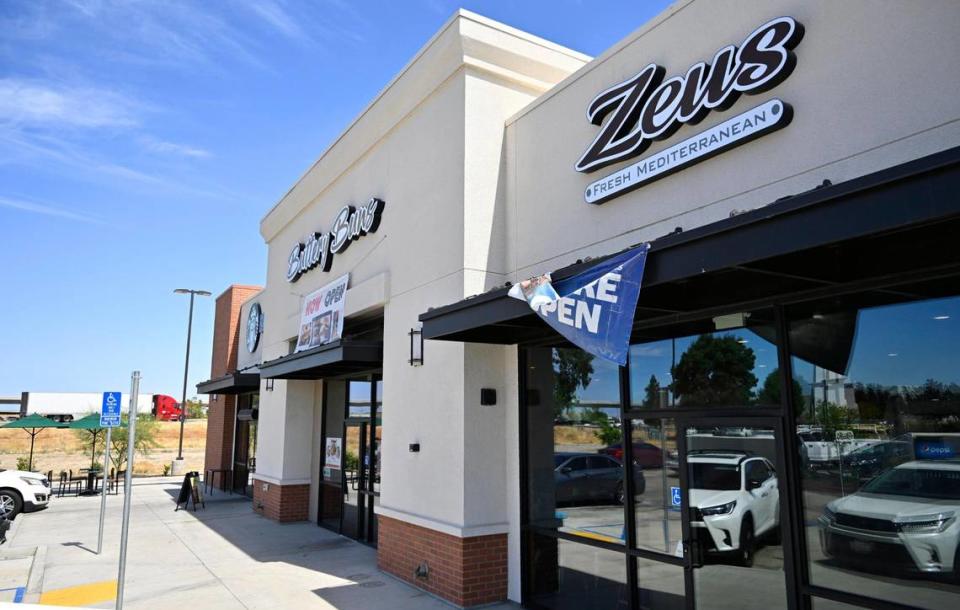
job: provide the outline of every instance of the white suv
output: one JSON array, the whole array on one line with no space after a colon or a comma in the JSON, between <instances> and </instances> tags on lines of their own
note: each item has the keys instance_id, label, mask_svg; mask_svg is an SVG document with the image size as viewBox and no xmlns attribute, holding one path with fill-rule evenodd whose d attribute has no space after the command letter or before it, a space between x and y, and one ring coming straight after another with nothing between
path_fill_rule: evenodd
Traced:
<instances>
[{"instance_id":1,"label":"white suv","mask_svg":"<svg viewBox=\"0 0 960 610\"><path fill-rule=\"evenodd\" d=\"M695 536L702 551L715 551L735 553L741 565L752 566L757 537L768 535L779 538L779 493L776 472L771 462L765 458L743 453L724 451L690 451L687 457L689 472L689 499L691 527L697 528L697 533L705 532L708 536Z\"/></svg>"},{"instance_id":2,"label":"white suv","mask_svg":"<svg viewBox=\"0 0 960 610\"><path fill-rule=\"evenodd\" d=\"M32 472L13 470L0 470L0 517L11 520L22 511L30 512L46 507L49 502L50 494L50 483L44 475Z\"/></svg>"},{"instance_id":3,"label":"white suv","mask_svg":"<svg viewBox=\"0 0 960 610\"><path fill-rule=\"evenodd\" d=\"M885 471L851 495L830 502L819 519L821 547L825 554L840 560L864 564L873 563L895 570L939 574L960 579L960 460L926 460L907 462Z\"/></svg>"}]
</instances>

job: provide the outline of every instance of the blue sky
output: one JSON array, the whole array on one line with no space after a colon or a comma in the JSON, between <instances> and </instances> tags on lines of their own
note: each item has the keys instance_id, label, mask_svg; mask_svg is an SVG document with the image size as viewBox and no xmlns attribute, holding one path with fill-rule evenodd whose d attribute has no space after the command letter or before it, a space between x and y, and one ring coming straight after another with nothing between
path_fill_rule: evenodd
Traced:
<instances>
[{"instance_id":1,"label":"blue sky","mask_svg":"<svg viewBox=\"0 0 960 610\"><path fill-rule=\"evenodd\" d=\"M2 263L0 396L29 391L82 391L127 390L130 370L142 370L143 390L180 396L188 299L171 293L177 287L206 289L218 294L232 283L263 284L266 252L258 231L259 219L460 5L456 2L238 1L5 1L0 4L0 251ZM668 5L658 2L465 2L464 7L588 54L598 55ZM213 300L197 302L189 389L209 375Z\"/></svg>"}]
</instances>

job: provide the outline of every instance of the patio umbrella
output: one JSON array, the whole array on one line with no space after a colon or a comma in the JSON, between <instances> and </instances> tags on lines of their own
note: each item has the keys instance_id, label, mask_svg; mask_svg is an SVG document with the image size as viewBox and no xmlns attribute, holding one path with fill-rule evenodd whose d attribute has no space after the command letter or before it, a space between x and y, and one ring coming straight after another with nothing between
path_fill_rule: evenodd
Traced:
<instances>
[{"instance_id":1,"label":"patio umbrella","mask_svg":"<svg viewBox=\"0 0 960 610\"><path fill-rule=\"evenodd\" d=\"M92 413L82 418L74 421L67 425L66 427L73 429L87 430L91 431L93 438L91 457L91 469L96 467L95 464L96 460L95 449L98 435L102 432L103 428L100 424L100 413ZM110 448L105 448L106 452Z\"/></svg>"},{"instance_id":2,"label":"patio umbrella","mask_svg":"<svg viewBox=\"0 0 960 610\"><path fill-rule=\"evenodd\" d=\"M35 436L44 428L61 428L66 427L65 425L43 416L36 414L32 414L28 416L6 424L0 427L7 428L18 428L27 430L31 437L30 455L28 466L28 470L32 470L32 461L34 449Z\"/></svg>"}]
</instances>

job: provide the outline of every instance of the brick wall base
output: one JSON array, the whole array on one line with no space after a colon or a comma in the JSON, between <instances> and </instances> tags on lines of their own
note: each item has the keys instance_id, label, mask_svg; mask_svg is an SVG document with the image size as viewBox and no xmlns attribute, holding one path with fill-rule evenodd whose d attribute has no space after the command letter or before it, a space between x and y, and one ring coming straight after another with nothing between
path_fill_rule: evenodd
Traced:
<instances>
[{"instance_id":1,"label":"brick wall base","mask_svg":"<svg viewBox=\"0 0 960 610\"><path fill-rule=\"evenodd\" d=\"M281 522L303 521L308 519L310 484L280 485L259 480L254 477L253 484L253 509L267 518Z\"/></svg>"},{"instance_id":2,"label":"brick wall base","mask_svg":"<svg viewBox=\"0 0 960 610\"><path fill-rule=\"evenodd\" d=\"M461 607L467 607L503 601L507 595L507 534L500 534L461 538L378 514L378 568ZM415 577L415 570L424 563L429 570L426 577Z\"/></svg>"}]
</instances>

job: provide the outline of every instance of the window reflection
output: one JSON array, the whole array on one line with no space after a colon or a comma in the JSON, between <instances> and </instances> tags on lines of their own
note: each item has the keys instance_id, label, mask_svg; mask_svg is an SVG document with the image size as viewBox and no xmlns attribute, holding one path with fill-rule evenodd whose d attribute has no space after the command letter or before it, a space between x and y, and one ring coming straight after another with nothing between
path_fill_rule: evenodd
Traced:
<instances>
[{"instance_id":1,"label":"window reflection","mask_svg":"<svg viewBox=\"0 0 960 610\"><path fill-rule=\"evenodd\" d=\"M529 567L531 599L540 607L555 610L581 610L585 608L625 609L630 607L629 594L626 582L626 564L622 553L538 534L531 534L531 553L532 563Z\"/></svg>"},{"instance_id":2,"label":"window reflection","mask_svg":"<svg viewBox=\"0 0 960 610\"><path fill-rule=\"evenodd\" d=\"M639 607L644 610L680 610L686 608L683 569L678 566L637 558L637 569L639 589Z\"/></svg>"},{"instance_id":3,"label":"window reflection","mask_svg":"<svg viewBox=\"0 0 960 610\"><path fill-rule=\"evenodd\" d=\"M674 420L666 418L632 419L634 470L642 470L645 481L645 491L636 495L634 507L635 514L637 547L674 555L682 536L679 506L673 506L671 489L680 486L676 460L677 437Z\"/></svg>"},{"instance_id":4,"label":"window reflection","mask_svg":"<svg viewBox=\"0 0 960 610\"><path fill-rule=\"evenodd\" d=\"M655 408L766 405L780 405L780 383L776 347L770 340L774 337L771 313L763 311L708 319L687 330L700 330L695 334L634 345L630 348L630 371L631 405L638 410Z\"/></svg>"},{"instance_id":5,"label":"window reflection","mask_svg":"<svg viewBox=\"0 0 960 610\"><path fill-rule=\"evenodd\" d=\"M537 526L571 533L588 539L623 544L625 539L624 520L625 483L621 426L619 416L619 367L580 350L568 349L530 349L528 353L528 460L530 471L530 522ZM641 492L644 486L643 471L633 473L635 484Z\"/></svg>"},{"instance_id":6,"label":"window reflection","mask_svg":"<svg viewBox=\"0 0 960 610\"><path fill-rule=\"evenodd\" d=\"M926 608L954 607L960 604L960 463L960 328L960 298L949 298L859 310L832 311L826 303L805 304L791 310L791 342L797 408L811 581L816 584ZM803 335L818 336L817 340L804 340Z\"/></svg>"}]
</instances>

